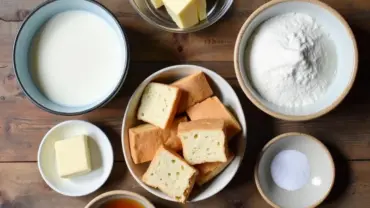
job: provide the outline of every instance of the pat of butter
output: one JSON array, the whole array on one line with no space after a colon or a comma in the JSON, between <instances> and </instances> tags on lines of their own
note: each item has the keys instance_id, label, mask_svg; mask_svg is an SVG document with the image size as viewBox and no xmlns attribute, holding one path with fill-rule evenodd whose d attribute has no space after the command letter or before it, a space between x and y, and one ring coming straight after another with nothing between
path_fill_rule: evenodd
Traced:
<instances>
[{"instance_id":1,"label":"pat of butter","mask_svg":"<svg viewBox=\"0 0 370 208\"><path fill-rule=\"evenodd\" d=\"M183 28L187 28L195 25L199 22L198 13L197 3L196 0L163 0L163 2L165 6L167 11L173 20L177 25L178 27Z\"/></svg>"},{"instance_id":2,"label":"pat of butter","mask_svg":"<svg viewBox=\"0 0 370 208\"><path fill-rule=\"evenodd\" d=\"M59 176L64 178L81 175L85 174L91 171L90 154L88 144L88 137L84 135L76 136L71 138L60 140L56 142L55 141L56 162L58 172Z\"/></svg>"},{"instance_id":3,"label":"pat of butter","mask_svg":"<svg viewBox=\"0 0 370 208\"><path fill-rule=\"evenodd\" d=\"M207 8L206 0L195 0L197 4L198 12L198 17L201 22L203 20L206 19L207 15L206 6Z\"/></svg>"},{"instance_id":4,"label":"pat of butter","mask_svg":"<svg viewBox=\"0 0 370 208\"><path fill-rule=\"evenodd\" d=\"M163 7L163 1L161 0L151 0L152 5L157 9L161 7L162 5Z\"/></svg>"}]
</instances>

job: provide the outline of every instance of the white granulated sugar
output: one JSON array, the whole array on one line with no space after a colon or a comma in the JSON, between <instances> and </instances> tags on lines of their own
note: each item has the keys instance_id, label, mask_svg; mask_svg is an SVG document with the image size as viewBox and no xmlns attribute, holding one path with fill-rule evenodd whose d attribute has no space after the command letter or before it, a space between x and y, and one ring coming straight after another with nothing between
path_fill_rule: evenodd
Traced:
<instances>
[{"instance_id":1,"label":"white granulated sugar","mask_svg":"<svg viewBox=\"0 0 370 208\"><path fill-rule=\"evenodd\" d=\"M302 153L298 151L294 150L283 150L275 156L271 164L271 168L270 169L272 178L275 183L281 188L289 191L293 191L297 190L301 188L309 181L310 175L310 167L309 162L306 156Z\"/></svg>"},{"instance_id":2,"label":"white granulated sugar","mask_svg":"<svg viewBox=\"0 0 370 208\"><path fill-rule=\"evenodd\" d=\"M336 69L333 65L336 56L334 46L329 37L317 23L313 18L305 14L297 13L288 13L270 19L261 24L256 30L248 43L246 60L249 67L249 75L254 87L261 96L268 101L278 106L291 108L304 106L312 104L325 94L335 74Z\"/></svg>"}]
</instances>

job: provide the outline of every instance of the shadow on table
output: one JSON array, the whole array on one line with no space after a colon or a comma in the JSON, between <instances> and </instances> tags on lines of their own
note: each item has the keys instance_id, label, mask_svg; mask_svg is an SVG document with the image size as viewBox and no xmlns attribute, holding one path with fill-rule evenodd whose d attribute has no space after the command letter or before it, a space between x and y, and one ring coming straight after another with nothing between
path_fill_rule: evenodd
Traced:
<instances>
[{"instance_id":1,"label":"shadow on table","mask_svg":"<svg viewBox=\"0 0 370 208\"><path fill-rule=\"evenodd\" d=\"M123 154L121 142L121 138L120 131L117 131L117 129L120 129L120 126L116 127L109 124L109 121L100 121L102 122L97 121L95 122L94 122L107 136L112 146L114 155L114 161L122 161L123 159Z\"/></svg>"},{"instance_id":2,"label":"shadow on table","mask_svg":"<svg viewBox=\"0 0 370 208\"><path fill-rule=\"evenodd\" d=\"M333 187L327 198L323 203L328 204L342 197L345 193L349 187L351 183L351 174L349 161L347 159L341 152L338 147L335 146L327 142L325 144L328 149L330 152L333 158L335 167L335 179ZM330 139L334 140L335 138L329 138L325 141L330 141Z\"/></svg>"},{"instance_id":3,"label":"shadow on table","mask_svg":"<svg viewBox=\"0 0 370 208\"><path fill-rule=\"evenodd\" d=\"M258 157L260 152L265 144L273 137L273 118L260 110L251 103L240 88L234 88L242 104L247 123L247 142L245 155L241 165L236 175L229 185L230 189L234 188L238 186L242 186L247 183L250 183L250 181L254 180L254 168Z\"/></svg>"}]
</instances>

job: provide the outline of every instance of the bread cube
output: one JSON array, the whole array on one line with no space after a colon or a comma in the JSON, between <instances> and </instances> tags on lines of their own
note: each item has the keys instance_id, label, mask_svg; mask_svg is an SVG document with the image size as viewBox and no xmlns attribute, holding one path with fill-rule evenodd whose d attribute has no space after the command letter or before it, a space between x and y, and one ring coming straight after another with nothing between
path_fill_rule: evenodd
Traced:
<instances>
[{"instance_id":1,"label":"bread cube","mask_svg":"<svg viewBox=\"0 0 370 208\"><path fill-rule=\"evenodd\" d=\"M163 129L168 128L172 123L178 108L179 100L180 102L181 91L176 87L158 83L150 83L145 89L141 98L141 102L139 107L137 117L140 120L145 121L159 127Z\"/></svg>"},{"instance_id":2,"label":"bread cube","mask_svg":"<svg viewBox=\"0 0 370 208\"><path fill-rule=\"evenodd\" d=\"M171 86L173 86L177 87L182 91L182 95L180 103L178 109L178 113L180 113L184 112L190 107L196 104L196 103L200 102L213 95L213 92L208 82L206 77L203 72L199 72L186 77L179 80L171 84Z\"/></svg>"},{"instance_id":3,"label":"bread cube","mask_svg":"<svg viewBox=\"0 0 370 208\"><path fill-rule=\"evenodd\" d=\"M169 196L182 203L185 203L195 183L196 178L198 171L187 163L176 153L162 146L157 150L157 151L149 167L143 176L142 179L144 183L152 187L157 188Z\"/></svg>"},{"instance_id":4,"label":"bread cube","mask_svg":"<svg viewBox=\"0 0 370 208\"><path fill-rule=\"evenodd\" d=\"M189 164L193 165L200 164L208 162L227 162L228 148L227 139L224 131L225 125L223 119L205 119L203 120L199 120L187 122L180 123L178 129L178 135L181 140L183 149L183 154L184 158Z\"/></svg>"},{"instance_id":5,"label":"bread cube","mask_svg":"<svg viewBox=\"0 0 370 208\"><path fill-rule=\"evenodd\" d=\"M230 112L216 96L207 99L202 102L195 105L187 110L187 113L190 119L190 120L209 119L222 119L225 121L227 138L230 139L241 131L241 127L237 120L235 118Z\"/></svg>"},{"instance_id":6,"label":"bread cube","mask_svg":"<svg viewBox=\"0 0 370 208\"><path fill-rule=\"evenodd\" d=\"M134 163L137 164L147 162L152 160L158 148L163 145L175 151L179 151L183 148L180 140L177 136L177 128L179 123L187 121L187 117L183 116L175 119L171 126L166 129L162 129L158 127L151 124L143 124L129 129L129 140L131 155Z\"/></svg>"}]
</instances>

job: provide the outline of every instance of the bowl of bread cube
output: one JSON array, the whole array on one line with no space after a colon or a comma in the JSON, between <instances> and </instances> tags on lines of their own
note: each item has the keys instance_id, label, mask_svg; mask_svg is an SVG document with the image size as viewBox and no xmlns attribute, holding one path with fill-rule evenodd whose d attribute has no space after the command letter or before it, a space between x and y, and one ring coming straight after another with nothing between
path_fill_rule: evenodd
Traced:
<instances>
[{"instance_id":1,"label":"bowl of bread cube","mask_svg":"<svg viewBox=\"0 0 370 208\"><path fill-rule=\"evenodd\" d=\"M236 173L243 158L246 146L247 135L246 121L242 107L237 95L225 79L211 70L196 65L175 65L160 70L145 79L134 92L127 106L122 126L122 146L124 155L129 171L138 183L149 192L161 198L182 203L199 201L211 197L226 187Z\"/></svg>"}]
</instances>

